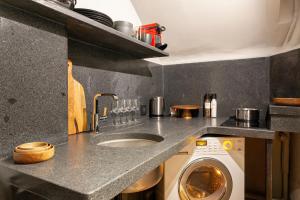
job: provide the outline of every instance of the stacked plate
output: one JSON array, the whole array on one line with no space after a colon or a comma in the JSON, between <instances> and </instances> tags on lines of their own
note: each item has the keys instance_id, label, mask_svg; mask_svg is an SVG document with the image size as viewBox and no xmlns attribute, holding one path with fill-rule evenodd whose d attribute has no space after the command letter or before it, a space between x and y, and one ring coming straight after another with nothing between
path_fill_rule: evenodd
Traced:
<instances>
[{"instance_id":1,"label":"stacked plate","mask_svg":"<svg viewBox=\"0 0 300 200\"><path fill-rule=\"evenodd\" d=\"M81 14L98 22L110 27L113 27L113 22L111 18L105 14L100 12L88 9L80 8L75 8L74 11Z\"/></svg>"}]
</instances>

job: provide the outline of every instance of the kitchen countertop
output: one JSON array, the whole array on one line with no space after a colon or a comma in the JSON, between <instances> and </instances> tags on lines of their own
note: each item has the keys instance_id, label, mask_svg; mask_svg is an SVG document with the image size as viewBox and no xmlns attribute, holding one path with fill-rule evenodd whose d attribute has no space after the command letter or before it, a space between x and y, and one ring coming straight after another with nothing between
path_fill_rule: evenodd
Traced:
<instances>
[{"instance_id":1,"label":"kitchen countertop","mask_svg":"<svg viewBox=\"0 0 300 200\"><path fill-rule=\"evenodd\" d=\"M274 130L283 132L287 132L300 133L300 107L292 106L283 106L275 105L271 105L269 106L270 118L270 126L271 130Z\"/></svg>"},{"instance_id":2,"label":"kitchen countertop","mask_svg":"<svg viewBox=\"0 0 300 200\"><path fill-rule=\"evenodd\" d=\"M16 165L11 158L6 158L0 162L0 176L6 179L11 183L18 186L51 199L94 199L101 200L111 199L140 178L146 173L159 165L182 149L190 138L207 134L221 134L248 137L255 137L265 139L273 139L275 136L275 131L271 131L267 129L243 128L233 128L220 126L227 118L208 119L198 118L187 120L175 118L147 119L142 120L142 123L124 128L113 128L105 130L103 133L87 133L75 135L69 137L68 143L56 146L56 153L54 158L46 162L30 165ZM114 148L97 145L103 136L109 134L116 134L133 133L148 133L160 135L165 139L161 142L150 146L135 148Z\"/></svg>"},{"instance_id":3,"label":"kitchen countertop","mask_svg":"<svg viewBox=\"0 0 300 200\"><path fill-rule=\"evenodd\" d=\"M270 114L273 115L280 115L295 116L299 116L300 118L300 107L290 106L283 106L275 105L271 105L269 106Z\"/></svg>"}]
</instances>

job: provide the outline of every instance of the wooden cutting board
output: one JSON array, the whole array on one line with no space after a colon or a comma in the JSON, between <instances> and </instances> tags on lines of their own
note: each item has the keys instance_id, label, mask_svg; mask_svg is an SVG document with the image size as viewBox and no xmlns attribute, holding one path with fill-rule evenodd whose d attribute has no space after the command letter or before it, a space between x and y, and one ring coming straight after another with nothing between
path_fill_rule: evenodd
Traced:
<instances>
[{"instance_id":1,"label":"wooden cutting board","mask_svg":"<svg viewBox=\"0 0 300 200\"><path fill-rule=\"evenodd\" d=\"M76 80L73 78L72 73L72 63L69 59L68 62L68 134L74 134L82 132L87 131L87 118L86 105L85 94L83 86Z\"/></svg>"},{"instance_id":2,"label":"wooden cutting board","mask_svg":"<svg viewBox=\"0 0 300 200\"><path fill-rule=\"evenodd\" d=\"M294 106L300 106L300 98L274 98L273 97L272 102L275 104L279 105Z\"/></svg>"}]
</instances>

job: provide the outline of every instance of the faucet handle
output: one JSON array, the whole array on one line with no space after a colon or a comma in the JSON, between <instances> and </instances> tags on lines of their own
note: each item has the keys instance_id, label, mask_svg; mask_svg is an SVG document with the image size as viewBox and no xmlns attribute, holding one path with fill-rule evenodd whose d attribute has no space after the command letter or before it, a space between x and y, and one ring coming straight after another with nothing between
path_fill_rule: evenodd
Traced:
<instances>
[{"instance_id":1,"label":"faucet handle","mask_svg":"<svg viewBox=\"0 0 300 200\"><path fill-rule=\"evenodd\" d=\"M103 114L102 116L104 117L108 117L108 108L106 107L104 107Z\"/></svg>"}]
</instances>

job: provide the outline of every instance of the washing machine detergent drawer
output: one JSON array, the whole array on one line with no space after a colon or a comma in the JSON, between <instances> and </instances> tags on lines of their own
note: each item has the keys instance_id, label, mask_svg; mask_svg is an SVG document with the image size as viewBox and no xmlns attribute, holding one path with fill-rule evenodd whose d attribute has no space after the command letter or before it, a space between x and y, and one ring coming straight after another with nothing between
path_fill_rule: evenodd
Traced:
<instances>
[{"instance_id":1,"label":"washing machine detergent drawer","mask_svg":"<svg viewBox=\"0 0 300 200\"><path fill-rule=\"evenodd\" d=\"M170 200L199 200L203 199L208 200L243 200L245 191L244 186L244 138L238 138L224 137L220 138L209 137L207 138L200 138L195 141L193 153L186 162L181 162L182 164L178 170L171 173L166 173L166 179L168 179L169 185L165 185L168 190L165 191L165 199ZM173 168L170 164L168 167L168 160L165 167L165 172ZM178 155L173 157L173 163L182 158Z\"/></svg>"}]
</instances>

